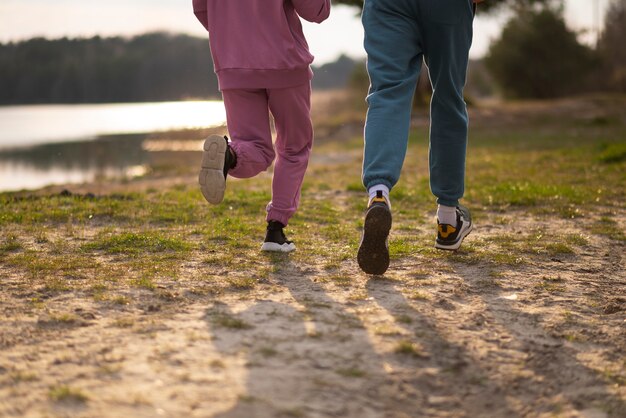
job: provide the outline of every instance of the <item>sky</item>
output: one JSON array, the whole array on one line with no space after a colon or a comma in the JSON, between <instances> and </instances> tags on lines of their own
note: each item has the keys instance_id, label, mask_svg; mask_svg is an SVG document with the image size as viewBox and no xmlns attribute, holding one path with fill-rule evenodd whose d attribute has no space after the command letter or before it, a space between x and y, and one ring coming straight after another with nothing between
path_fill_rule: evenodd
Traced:
<instances>
[{"instance_id":1,"label":"sky","mask_svg":"<svg viewBox=\"0 0 626 418\"><path fill-rule=\"evenodd\" d=\"M0 0L0 42L17 41L37 36L53 38L65 37L132 35L159 30L205 36L204 28L196 21L191 9L192 0ZM333 61L342 53L356 58L365 56L362 45L363 31L356 9L344 6L334 6L330 18L320 25L304 22L304 29L312 51L316 58L316 65ZM590 43L594 41L593 31L595 18L594 7L597 1L600 12L598 16L602 17L610 0L565 0L565 15L569 25L576 30L582 31L581 40ZM483 56L488 49L490 41L498 36L508 15L483 16L479 14L474 26L474 42L470 55L475 58Z\"/></svg>"}]
</instances>

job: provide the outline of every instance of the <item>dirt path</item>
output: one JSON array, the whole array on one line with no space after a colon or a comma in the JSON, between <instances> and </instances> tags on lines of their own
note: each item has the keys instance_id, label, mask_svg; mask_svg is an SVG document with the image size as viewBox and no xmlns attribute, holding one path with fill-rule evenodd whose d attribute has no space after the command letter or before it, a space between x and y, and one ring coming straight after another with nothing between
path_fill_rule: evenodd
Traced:
<instances>
[{"instance_id":1,"label":"dirt path","mask_svg":"<svg viewBox=\"0 0 626 418\"><path fill-rule=\"evenodd\" d=\"M589 417L624 416L626 395L625 379L626 321L624 247L595 236L581 251L540 263L535 260L512 268L495 268L491 262L459 263L453 259L416 255L396 260L385 278L365 277L350 260L346 264L349 280L329 279L326 271L313 265L299 265L288 258L270 259L274 271L253 291L200 296L162 303L136 289L133 297L147 302L129 306L108 307L70 292L47 300L45 313L33 308L28 295L14 290L11 284L21 279L9 269L0 266L3 279L0 366L0 416L69 417L171 416L258 417L573 416ZM477 228L472 240L489 239L502 227L488 223ZM184 283L162 285L176 296L186 292ZM540 227L576 230L573 222L563 221ZM538 220L528 218L518 224L538 226ZM74 312L72 318L59 318L57 312ZM195 260L185 267L192 270Z\"/></svg>"}]
</instances>

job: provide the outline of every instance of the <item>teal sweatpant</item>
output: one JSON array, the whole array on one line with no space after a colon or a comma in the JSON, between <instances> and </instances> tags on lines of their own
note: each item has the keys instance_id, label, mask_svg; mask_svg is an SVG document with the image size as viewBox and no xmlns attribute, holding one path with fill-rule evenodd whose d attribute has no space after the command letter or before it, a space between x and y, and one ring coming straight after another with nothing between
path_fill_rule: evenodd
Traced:
<instances>
[{"instance_id":1,"label":"teal sweatpant","mask_svg":"<svg viewBox=\"0 0 626 418\"><path fill-rule=\"evenodd\" d=\"M366 189L378 184L384 184L391 189L398 181L407 150L412 100L423 61L427 65L433 88L431 110L429 162L431 190L441 205L456 206L464 191L465 163L468 126L468 116L463 96L469 53L473 32L473 0L365 0L362 20L365 31L365 47L367 54L367 67L371 82L367 101L369 106L365 128L365 144L363 170L363 181Z\"/></svg>"}]
</instances>

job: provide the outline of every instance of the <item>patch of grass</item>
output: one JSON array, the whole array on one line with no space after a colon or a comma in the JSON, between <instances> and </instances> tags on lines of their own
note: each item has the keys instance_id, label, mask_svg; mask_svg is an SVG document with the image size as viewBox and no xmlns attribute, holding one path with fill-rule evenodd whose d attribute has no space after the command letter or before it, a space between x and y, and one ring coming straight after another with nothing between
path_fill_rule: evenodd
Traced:
<instances>
[{"instance_id":1,"label":"patch of grass","mask_svg":"<svg viewBox=\"0 0 626 418\"><path fill-rule=\"evenodd\" d=\"M603 149L601 153L598 157L599 161L606 164L611 164L618 163L626 161L626 142L619 142L621 143L604 144Z\"/></svg>"},{"instance_id":2,"label":"patch of grass","mask_svg":"<svg viewBox=\"0 0 626 418\"><path fill-rule=\"evenodd\" d=\"M151 278L147 276L143 276L138 278L131 281L131 284L136 287L145 289L150 290L154 290L156 287L155 283L153 282L152 278Z\"/></svg>"},{"instance_id":3,"label":"patch of grass","mask_svg":"<svg viewBox=\"0 0 626 418\"><path fill-rule=\"evenodd\" d=\"M23 249L23 245L15 234L8 234L5 238L0 244L0 254L8 252L12 252Z\"/></svg>"},{"instance_id":4,"label":"patch of grass","mask_svg":"<svg viewBox=\"0 0 626 418\"><path fill-rule=\"evenodd\" d=\"M487 181L484 182L482 187L478 187L471 195L473 199L479 198L483 204L487 204L491 206L516 206L523 207L555 204L559 206L570 203L585 203L590 196L590 191L582 187L566 184L549 184L542 180L537 179L537 181L521 181L517 180L501 182L489 185Z\"/></svg>"},{"instance_id":5,"label":"patch of grass","mask_svg":"<svg viewBox=\"0 0 626 418\"><path fill-rule=\"evenodd\" d=\"M179 238L170 238L157 233L150 232L142 233L127 232L121 234L103 237L97 239L93 242L82 245L82 250L100 250L110 254L137 254L147 252L186 252L193 248L191 244Z\"/></svg>"},{"instance_id":6,"label":"patch of grass","mask_svg":"<svg viewBox=\"0 0 626 418\"><path fill-rule=\"evenodd\" d=\"M99 374L100 373L106 375L113 375L119 373L122 369L123 368L121 364L104 364L97 368Z\"/></svg>"},{"instance_id":7,"label":"patch of grass","mask_svg":"<svg viewBox=\"0 0 626 418\"><path fill-rule=\"evenodd\" d=\"M367 300L369 296L367 292L363 290L357 290L353 292L347 297L348 300L353 301L362 301Z\"/></svg>"},{"instance_id":8,"label":"patch of grass","mask_svg":"<svg viewBox=\"0 0 626 418\"><path fill-rule=\"evenodd\" d=\"M39 380L39 376L36 373L27 371L23 371L19 370L21 371L16 371L9 374L9 379L15 383L28 382L33 382Z\"/></svg>"},{"instance_id":9,"label":"patch of grass","mask_svg":"<svg viewBox=\"0 0 626 418\"><path fill-rule=\"evenodd\" d=\"M589 241L587 237L582 234L569 234L565 236L565 240L568 244L580 246L585 246L589 245Z\"/></svg>"},{"instance_id":10,"label":"patch of grass","mask_svg":"<svg viewBox=\"0 0 626 418\"><path fill-rule=\"evenodd\" d=\"M258 352L264 357L273 357L277 355L278 353L278 351L271 347L261 347Z\"/></svg>"},{"instance_id":11,"label":"patch of grass","mask_svg":"<svg viewBox=\"0 0 626 418\"><path fill-rule=\"evenodd\" d=\"M336 373L344 377L355 378L362 378L366 376L366 372L360 369L353 367L351 368L341 368L336 370Z\"/></svg>"},{"instance_id":12,"label":"patch of grass","mask_svg":"<svg viewBox=\"0 0 626 418\"><path fill-rule=\"evenodd\" d=\"M228 277L227 282L231 288L238 290L250 290L255 288L257 284L257 280L252 277Z\"/></svg>"},{"instance_id":13,"label":"patch of grass","mask_svg":"<svg viewBox=\"0 0 626 418\"><path fill-rule=\"evenodd\" d=\"M55 239L50 241L48 246L50 254L57 255L61 255L69 253L74 251L74 248L70 244L68 240L64 239Z\"/></svg>"},{"instance_id":14,"label":"patch of grass","mask_svg":"<svg viewBox=\"0 0 626 418\"><path fill-rule=\"evenodd\" d=\"M409 324L413 323L413 319L412 317L408 315L403 314L395 317L396 321L396 322L404 324Z\"/></svg>"},{"instance_id":15,"label":"patch of grass","mask_svg":"<svg viewBox=\"0 0 626 418\"><path fill-rule=\"evenodd\" d=\"M302 418L306 416L305 412L300 408L296 407L297 408L289 408L280 410L278 414L278 418Z\"/></svg>"},{"instance_id":16,"label":"patch of grass","mask_svg":"<svg viewBox=\"0 0 626 418\"><path fill-rule=\"evenodd\" d=\"M80 321L80 318L75 315L71 313L51 313L45 321L41 321L50 324L70 325L74 324Z\"/></svg>"},{"instance_id":17,"label":"patch of grass","mask_svg":"<svg viewBox=\"0 0 626 418\"><path fill-rule=\"evenodd\" d=\"M409 299L414 300L430 300L431 296L427 293L417 290L415 290L410 292L407 296Z\"/></svg>"},{"instance_id":18,"label":"patch of grass","mask_svg":"<svg viewBox=\"0 0 626 418\"><path fill-rule=\"evenodd\" d=\"M361 182L352 182L346 186L346 190L352 192L360 192L362 193L366 190Z\"/></svg>"},{"instance_id":19,"label":"patch of grass","mask_svg":"<svg viewBox=\"0 0 626 418\"><path fill-rule=\"evenodd\" d=\"M619 224L613 219L607 216L603 216L595 222L594 222L591 228L591 232L598 235L605 236L611 239L622 242L626 241L626 236L619 226Z\"/></svg>"},{"instance_id":20,"label":"patch of grass","mask_svg":"<svg viewBox=\"0 0 626 418\"><path fill-rule=\"evenodd\" d=\"M229 314L223 313L217 313L211 317L211 320L214 325L224 328L236 329L243 330L252 328L252 326L243 320L235 317Z\"/></svg>"},{"instance_id":21,"label":"patch of grass","mask_svg":"<svg viewBox=\"0 0 626 418\"><path fill-rule=\"evenodd\" d=\"M143 200L134 200L136 194L114 195L103 197L98 197L75 195L32 195L0 194L0 220L0 224L7 224L11 223L29 225L48 223L64 224L85 223L95 219L110 219L120 222L126 222L139 214Z\"/></svg>"},{"instance_id":22,"label":"patch of grass","mask_svg":"<svg viewBox=\"0 0 626 418\"><path fill-rule=\"evenodd\" d=\"M70 402L83 403L87 402L89 398L84 392L79 389L75 388L65 385L61 385L57 386L54 386L50 388L48 395L51 400L57 402Z\"/></svg>"},{"instance_id":23,"label":"patch of grass","mask_svg":"<svg viewBox=\"0 0 626 418\"><path fill-rule=\"evenodd\" d=\"M41 244L48 243L49 239L44 228L39 227L32 234L34 239L36 243Z\"/></svg>"},{"instance_id":24,"label":"patch of grass","mask_svg":"<svg viewBox=\"0 0 626 418\"><path fill-rule=\"evenodd\" d=\"M72 290L72 287L68 281L61 278L52 278L45 281L44 290L48 292L64 292Z\"/></svg>"},{"instance_id":25,"label":"patch of grass","mask_svg":"<svg viewBox=\"0 0 626 418\"><path fill-rule=\"evenodd\" d=\"M76 274L85 269L92 269L98 266L98 262L78 254L74 254L70 251L63 255L51 255L41 251L27 250L26 251L8 256L4 262L8 265L19 268L25 271L31 279L43 279L52 276L59 281L59 276L66 274Z\"/></svg>"},{"instance_id":26,"label":"patch of grass","mask_svg":"<svg viewBox=\"0 0 626 418\"><path fill-rule=\"evenodd\" d=\"M566 310L562 312L563 320L564 318L565 322L570 322L568 323L574 322L574 318L575 318L574 314L570 311L568 310Z\"/></svg>"},{"instance_id":27,"label":"patch of grass","mask_svg":"<svg viewBox=\"0 0 626 418\"><path fill-rule=\"evenodd\" d=\"M400 335L400 334L399 330L395 327L391 325L387 324L383 324L376 326L374 329L374 334L381 336L393 336Z\"/></svg>"},{"instance_id":28,"label":"patch of grass","mask_svg":"<svg viewBox=\"0 0 626 418\"><path fill-rule=\"evenodd\" d=\"M103 283L95 283L95 284L91 286L90 290L94 301L101 302L105 301L107 299L107 295L106 293L108 289L108 287Z\"/></svg>"},{"instance_id":29,"label":"patch of grass","mask_svg":"<svg viewBox=\"0 0 626 418\"><path fill-rule=\"evenodd\" d=\"M606 368L602 371L602 375L606 381L611 382L619 387L623 387L626 386L626 376L624 373L625 368L621 371L616 371Z\"/></svg>"},{"instance_id":30,"label":"patch of grass","mask_svg":"<svg viewBox=\"0 0 626 418\"><path fill-rule=\"evenodd\" d=\"M552 256L561 254L573 254L575 252L571 245L582 246L589 244L587 238L580 234L552 235L543 230L538 230L531 233L523 235L519 234L515 235L509 234L504 234L492 237L491 241L496 244L503 250L495 255L507 264L511 264L521 254L529 254L534 255L547 254ZM515 256L512 261L510 256Z\"/></svg>"},{"instance_id":31,"label":"patch of grass","mask_svg":"<svg viewBox=\"0 0 626 418\"><path fill-rule=\"evenodd\" d=\"M419 346L419 345L408 340L399 341L394 349L395 353L414 357L421 358L427 357L422 347Z\"/></svg>"},{"instance_id":32,"label":"patch of grass","mask_svg":"<svg viewBox=\"0 0 626 418\"><path fill-rule=\"evenodd\" d=\"M497 288L502 287L502 283L498 280L493 277L488 277L490 278L482 278L477 280L476 283L479 287L484 288Z\"/></svg>"},{"instance_id":33,"label":"patch of grass","mask_svg":"<svg viewBox=\"0 0 626 418\"><path fill-rule=\"evenodd\" d=\"M577 333L566 333L562 335L564 339L570 342L582 342L586 340L583 336Z\"/></svg>"},{"instance_id":34,"label":"patch of grass","mask_svg":"<svg viewBox=\"0 0 626 418\"><path fill-rule=\"evenodd\" d=\"M346 260L354 259L357 245L356 242L352 242L348 245L344 245L346 237L350 237L350 232L345 232L343 242L339 237L335 238L335 246L328 248L329 241L324 238L314 243L314 246L308 250L309 254L320 256L324 258L323 267L326 270L333 270L340 269Z\"/></svg>"},{"instance_id":35,"label":"patch of grass","mask_svg":"<svg viewBox=\"0 0 626 418\"><path fill-rule=\"evenodd\" d=\"M574 253L574 251L570 246L565 243L561 242L557 242L553 243L545 244L545 248L549 255L553 255L572 254Z\"/></svg>"},{"instance_id":36,"label":"patch of grass","mask_svg":"<svg viewBox=\"0 0 626 418\"><path fill-rule=\"evenodd\" d=\"M127 305L130 303L130 299L126 296L120 295L112 298L111 301L112 302L115 304L120 305Z\"/></svg>"},{"instance_id":37,"label":"patch of grass","mask_svg":"<svg viewBox=\"0 0 626 418\"><path fill-rule=\"evenodd\" d=\"M561 284L565 281L559 276L555 277L543 276L540 282L536 283L534 286L535 289L542 290L550 293L557 292L561 292L565 291L565 287Z\"/></svg>"},{"instance_id":38,"label":"patch of grass","mask_svg":"<svg viewBox=\"0 0 626 418\"><path fill-rule=\"evenodd\" d=\"M217 359L210 361L209 365L211 368L220 369L224 369L226 366L223 361Z\"/></svg>"},{"instance_id":39,"label":"patch of grass","mask_svg":"<svg viewBox=\"0 0 626 418\"><path fill-rule=\"evenodd\" d=\"M352 285L354 279L348 275L346 274L332 274L327 277L327 281L332 283L338 286L347 287Z\"/></svg>"},{"instance_id":40,"label":"patch of grass","mask_svg":"<svg viewBox=\"0 0 626 418\"><path fill-rule=\"evenodd\" d=\"M417 253L420 248L420 246L415 243L405 238L391 238L389 244L389 254L391 259L396 259Z\"/></svg>"},{"instance_id":41,"label":"patch of grass","mask_svg":"<svg viewBox=\"0 0 626 418\"><path fill-rule=\"evenodd\" d=\"M259 266L257 265L254 270L252 277L258 282L267 281L272 274L276 274L280 273L280 266L276 265L270 266ZM248 264L245 268L252 268L252 264Z\"/></svg>"},{"instance_id":42,"label":"patch of grass","mask_svg":"<svg viewBox=\"0 0 626 418\"><path fill-rule=\"evenodd\" d=\"M39 297L33 297L35 298L31 298L28 302L33 308L37 309L41 309L45 308L46 305L44 301Z\"/></svg>"},{"instance_id":43,"label":"patch of grass","mask_svg":"<svg viewBox=\"0 0 626 418\"><path fill-rule=\"evenodd\" d=\"M333 306L330 303L318 301L308 296L306 296L301 301L306 307L310 309L315 308L329 309Z\"/></svg>"},{"instance_id":44,"label":"patch of grass","mask_svg":"<svg viewBox=\"0 0 626 418\"><path fill-rule=\"evenodd\" d=\"M130 328L134 326L135 322L135 320L131 317L124 317L118 319L114 321L112 325L115 327L120 328Z\"/></svg>"},{"instance_id":45,"label":"patch of grass","mask_svg":"<svg viewBox=\"0 0 626 418\"><path fill-rule=\"evenodd\" d=\"M211 250L210 254L204 257L203 262L209 265L214 266L234 267L238 265L239 261L233 253L227 253L219 252L215 250Z\"/></svg>"}]
</instances>

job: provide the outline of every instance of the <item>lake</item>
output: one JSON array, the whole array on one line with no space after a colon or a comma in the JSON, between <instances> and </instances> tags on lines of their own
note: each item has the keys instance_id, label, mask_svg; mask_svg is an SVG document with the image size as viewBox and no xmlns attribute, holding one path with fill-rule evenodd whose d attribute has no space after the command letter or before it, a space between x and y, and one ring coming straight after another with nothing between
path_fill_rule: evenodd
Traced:
<instances>
[{"instance_id":1,"label":"lake","mask_svg":"<svg viewBox=\"0 0 626 418\"><path fill-rule=\"evenodd\" d=\"M0 191L10 191L26 189L34 189L53 184L78 183L88 182L98 178L141 174L146 160L146 152L141 145L146 133L182 129L203 128L225 124L226 118L223 103L219 101L184 101L178 102L113 104L0 106Z\"/></svg>"}]
</instances>

